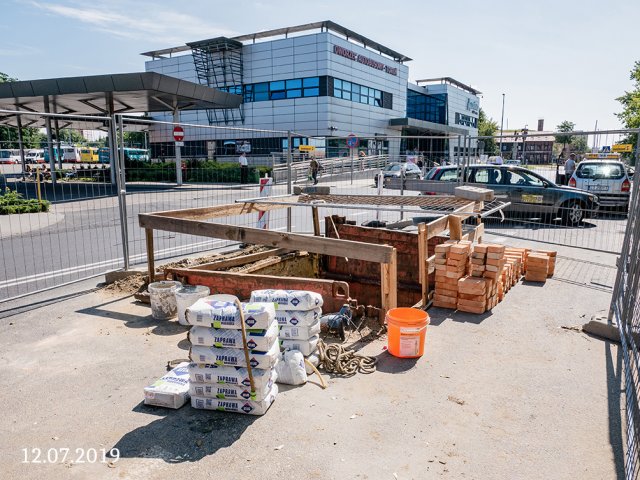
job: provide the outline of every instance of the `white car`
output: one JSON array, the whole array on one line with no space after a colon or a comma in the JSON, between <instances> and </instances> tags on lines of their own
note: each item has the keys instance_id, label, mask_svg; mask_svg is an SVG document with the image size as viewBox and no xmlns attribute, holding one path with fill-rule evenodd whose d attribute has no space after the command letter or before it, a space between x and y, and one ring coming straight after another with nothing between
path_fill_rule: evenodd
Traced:
<instances>
[{"instance_id":1,"label":"white car","mask_svg":"<svg viewBox=\"0 0 640 480\"><path fill-rule=\"evenodd\" d=\"M621 161L599 160L583 160L577 166L574 172L568 182L568 186L584 190L597 195L599 199L601 207L613 207L628 211L630 198L631 184L625 165Z\"/></svg>"},{"instance_id":2,"label":"white car","mask_svg":"<svg viewBox=\"0 0 640 480\"><path fill-rule=\"evenodd\" d=\"M509 165L520 166L521 164L521 160L513 159L511 159L504 162L505 165Z\"/></svg>"}]
</instances>

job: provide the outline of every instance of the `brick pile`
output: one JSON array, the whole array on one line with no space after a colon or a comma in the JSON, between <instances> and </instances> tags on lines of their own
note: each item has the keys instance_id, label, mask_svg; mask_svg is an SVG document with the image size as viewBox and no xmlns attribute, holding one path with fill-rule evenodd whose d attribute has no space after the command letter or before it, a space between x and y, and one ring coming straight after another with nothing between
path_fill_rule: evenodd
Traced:
<instances>
[{"instance_id":1,"label":"brick pile","mask_svg":"<svg viewBox=\"0 0 640 480\"><path fill-rule=\"evenodd\" d=\"M467 241L449 241L435 247L435 283L434 306L453 309L457 308L458 298L458 280L466 276L468 268L468 263L471 250L471 242Z\"/></svg>"},{"instance_id":2,"label":"brick pile","mask_svg":"<svg viewBox=\"0 0 640 480\"><path fill-rule=\"evenodd\" d=\"M533 251L523 248L506 247L502 245L486 244L478 244L472 247L470 242L464 241L459 242L449 241L435 247L436 280L433 306L480 314L495 307L512 287L525 275L525 279L531 281L543 281L554 274L556 251Z\"/></svg>"}]
</instances>

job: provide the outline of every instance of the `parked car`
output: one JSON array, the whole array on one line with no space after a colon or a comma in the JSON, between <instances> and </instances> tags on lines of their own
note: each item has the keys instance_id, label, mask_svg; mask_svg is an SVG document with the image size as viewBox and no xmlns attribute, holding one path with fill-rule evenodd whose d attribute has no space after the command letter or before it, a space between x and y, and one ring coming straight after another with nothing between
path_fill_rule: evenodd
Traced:
<instances>
[{"instance_id":1,"label":"parked car","mask_svg":"<svg viewBox=\"0 0 640 480\"><path fill-rule=\"evenodd\" d=\"M405 178L410 179L422 179L422 172L419 167L415 164L411 162L401 163L394 162L387 165L382 171L383 179L383 183L389 178L400 178L403 168ZM374 180L377 187L378 177L377 174Z\"/></svg>"},{"instance_id":2,"label":"parked car","mask_svg":"<svg viewBox=\"0 0 640 480\"><path fill-rule=\"evenodd\" d=\"M602 207L616 207L628 212L630 198L631 182L623 162L617 161L583 160L578 164L576 169L568 182L568 186L588 191L597 194Z\"/></svg>"},{"instance_id":3,"label":"parked car","mask_svg":"<svg viewBox=\"0 0 640 480\"><path fill-rule=\"evenodd\" d=\"M486 188L494 189L497 198L512 203L504 211L509 215L530 216L561 217L566 224L578 225L583 219L593 215L599 208L598 196L575 188L560 186L525 168L505 165L471 165L467 170L465 182L474 184L480 184ZM434 180L457 181L457 167L437 167L427 172L426 180Z\"/></svg>"},{"instance_id":4,"label":"parked car","mask_svg":"<svg viewBox=\"0 0 640 480\"><path fill-rule=\"evenodd\" d=\"M520 166L521 164L521 160L513 159L509 159L511 160L507 160L503 163L506 165Z\"/></svg>"}]
</instances>

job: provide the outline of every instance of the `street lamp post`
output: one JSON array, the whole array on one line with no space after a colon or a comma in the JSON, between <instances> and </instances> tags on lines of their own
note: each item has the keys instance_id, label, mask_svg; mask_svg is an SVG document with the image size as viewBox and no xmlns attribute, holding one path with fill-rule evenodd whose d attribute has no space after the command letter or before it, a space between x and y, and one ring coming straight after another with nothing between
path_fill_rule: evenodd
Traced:
<instances>
[{"instance_id":1,"label":"street lamp post","mask_svg":"<svg viewBox=\"0 0 640 480\"><path fill-rule=\"evenodd\" d=\"M503 131L504 114L505 100L505 95L503 92L502 97L503 97L502 106L502 112L501 116L500 133L499 154L501 157L502 155L502 149L503 137L502 139Z\"/></svg>"}]
</instances>

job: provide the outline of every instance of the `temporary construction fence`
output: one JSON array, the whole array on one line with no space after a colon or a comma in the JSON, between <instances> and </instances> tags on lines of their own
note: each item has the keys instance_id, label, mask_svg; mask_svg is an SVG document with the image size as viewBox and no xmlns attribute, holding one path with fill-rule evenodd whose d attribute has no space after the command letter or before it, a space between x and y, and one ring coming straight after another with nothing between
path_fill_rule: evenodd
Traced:
<instances>
[{"instance_id":1,"label":"temporary construction fence","mask_svg":"<svg viewBox=\"0 0 640 480\"><path fill-rule=\"evenodd\" d=\"M624 362L624 401L626 421L625 475L627 479L637 479L640 475L640 341L639 333L640 325L640 191L634 187L632 195L627 226L618 263L617 274L608 321L615 320L619 330ZM640 176L636 170L634 177L634 186L636 186ZM636 149L636 161L640 158ZM640 147L640 134L638 143Z\"/></svg>"},{"instance_id":2,"label":"temporary construction fence","mask_svg":"<svg viewBox=\"0 0 640 480\"><path fill-rule=\"evenodd\" d=\"M312 156L320 161L319 185L329 185L335 194L397 195L393 189L376 187L376 175L390 163L413 164L425 175L430 169L490 163L495 160L488 149L499 145L500 137L475 138L460 136L389 136L361 137L353 149L348 148L349 137L315 137L293 132L180 124L184 132L183 146L177 152L173 134L175 124L138 117L101 117L20 112L24 125L58 124L59 132L48 140L36 127L8 139L1 147L24 151L19 164L0 166L2 189L7 187L27 198L52 202L46 214L0 216L1 257L0 300L34 292L143 262L145 239L136 222L139 213L210 206L260 196L259 180L267 175L273 178L270 195L291 194L295 186L310 186L309 161ZM625 215L611 211L569 226L560 221L518 215L486 222L487 230L493 234L609 252L619 252L626 221ZM161 260L229 246L234 242L159 232L155 241L157 260ZM327 213L344 215L360 224L370 221L410 224L414 214L357 209ZM531 134L526 138L525 158L519 160L534 173L552 181L564 171L558 164L540 164L545 158L529 148L537 134ZM269 229L311 232L313 227L308 217L279 211L268 215ZM599 133L609 143L619 142L628 132ZM242 226L245 221L255 226L257 218L228 218L229 222ZM239 165L239 156L244 152L247 158L246 179ZM408 169L391 166L388 175L407 174ZM550 153L562 151L562 145L555 141L547 148ZM402 188L401 195L418 195L418 191ZM115 140L112 151L106 138L109 132ZM3 111L0 115L15 116L15 112ZM590 142L597 144L596 136L590 135ZM455 182L462 179L456 168Z\"/></svg>"}]
</instances>

